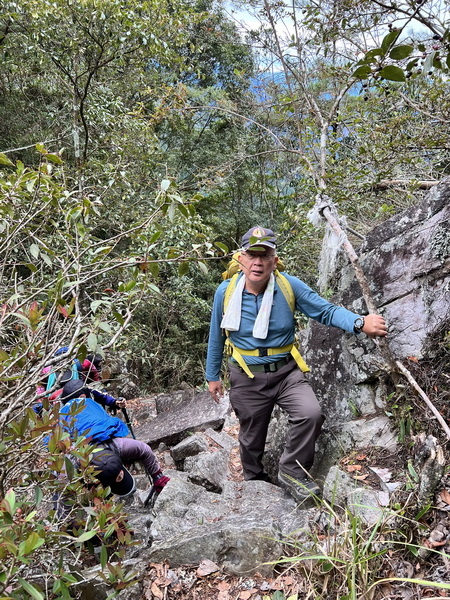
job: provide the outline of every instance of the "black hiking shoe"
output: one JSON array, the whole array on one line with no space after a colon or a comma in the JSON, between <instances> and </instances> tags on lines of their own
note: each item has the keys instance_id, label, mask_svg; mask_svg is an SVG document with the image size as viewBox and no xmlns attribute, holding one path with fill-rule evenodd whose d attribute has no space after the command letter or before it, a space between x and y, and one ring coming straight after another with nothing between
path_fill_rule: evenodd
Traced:
<instances>
[{"instance_id":1,"label":"black hiking shoe","mask_svg":"<svg viewBox=\"0 0 450 600\"><path fill-rule=\"evenodd\" d=\"M278 481L281 487L285 489L298 503L303 503L306 499L316 497L321 495L321 489L317 484L306 476L295 478L280 471L278 473Z\"/></svg>"},{"instance_id":2,"label":"black hiking shoe","mask_svg":"<svg viewBox=\"0 0 450 600\"><path fill-rule=\"evenodd\" d=\"M266 472L263 471L250 478L249 481L262 481L270 483L272 483L270 477Z\"/></svg>"}]
</instances>

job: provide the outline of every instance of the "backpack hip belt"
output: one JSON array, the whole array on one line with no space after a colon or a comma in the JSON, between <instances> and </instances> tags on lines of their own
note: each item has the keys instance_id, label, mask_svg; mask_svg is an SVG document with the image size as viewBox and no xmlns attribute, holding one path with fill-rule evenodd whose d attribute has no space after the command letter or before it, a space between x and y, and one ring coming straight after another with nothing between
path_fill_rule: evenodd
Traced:
<instances>
[{"instance_id":1,"label":"backpack hip belt","mask_svg":"<svg viewBox=\"0 0 450 600\"><path fill-rule=\"evenodd\" d=\"M250 370L243 357L244 356L271 356L290 352L296 363L302 372L309 372L310 370L300 353L295 343L290 344L282 347L274 348L264 348L264 353L260 354L260 349L248 350L241 349L235 346L231 340L228 337L225 341L227 352L238 364L250 378L254 378L254 374Z\"/></svg>"}]
</instances>

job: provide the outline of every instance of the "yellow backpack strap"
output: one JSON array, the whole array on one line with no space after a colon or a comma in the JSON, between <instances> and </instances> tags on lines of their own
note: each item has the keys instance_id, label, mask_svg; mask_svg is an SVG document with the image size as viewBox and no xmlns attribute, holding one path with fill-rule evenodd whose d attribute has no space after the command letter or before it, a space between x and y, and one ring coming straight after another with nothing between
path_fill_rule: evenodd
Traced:
<instances>
[{"instance_id":1,"label":"yellow backpack strap","mask_svg":"<svg viewBox=\"0 0 450 600\"><path fill-rule=\"evenodd\" d=\"M292 347L290 351L290 352L295 361L302 372L309 372L310 370L308 366L301 355L298 348L298 340L297 338Z\"/></svg>"},{"instance_id":2,"label":"yellow backpack strap","mask_svg":"<svg viewBox=\"0 0 450 600\"><path fill-rule=\"evenodd\" d=\"M225 330L226 335L225 346L227 354L232 357L250 378L254 378L254 374L249 369L241 354L237 351L236 347L230 339L228 330ZM240 271L237 271L231 278L230 282L225 291L223 305L223 313L225 313L231 297L236 287L237 281L239 277ZM232 258L239 254L237 252ZM235 261L238 265L237 257ZM255 354L259 353L255 350Z\"/></svg>"},{"instance_id":3,"label":"yellow backpack strap","mask_svg":"<svg viewBox=\"0 0 450 600\"><path fill-rule=\"evenodd\" d=\"M240 271L240 256L241 252L239 251L233 254L231 260L227 263L227 268L222 274L223 280L230 279L236 272Z\"/></svg>"},{"instance_id":4,"label":"yellow backpack strap","mask_svg":"<svg viewBox=\"0 0 450 600\"><path fill-rule=\"evenodd\" d=\"M250 370L247 365L241 353L237 349L228 336L225 341L225 345L227 352L227 354L233 358L247 375L250 378L254 378L254 374ZM258 350L254 351L257 356Z\"/></svg>"},{"instance_id":5,"label":"yellow backpack strap","mask_svg":"<svg viewBox=\"0 0 450 600\"><path fill-rule=\"evenodd\" d=\"M291 285L287 278L281 273L277 269L275 272L276 280L280 289L282 292L292 312L296 311L295 310L295 298L293 290Z\"/></svg>"},{"instance_id":6,"label":"yellow backpack strap","mask_svg":"<svg viewBox=\"0 0 450 600\"><path fill-rule=\"evenodd\" d=\"M225 291L223 302L223 313L225 313L227 309L230 300L236 286L239 275L239 272L236 272L231 278L230 282L227 287Z\"/></svg>"}]
</instances>

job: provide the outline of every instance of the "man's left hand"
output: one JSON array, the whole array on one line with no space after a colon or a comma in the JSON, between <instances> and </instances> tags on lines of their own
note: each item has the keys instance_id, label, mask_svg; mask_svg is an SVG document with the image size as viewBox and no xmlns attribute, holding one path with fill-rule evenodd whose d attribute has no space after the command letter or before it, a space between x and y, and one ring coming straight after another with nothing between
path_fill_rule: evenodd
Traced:
<instances>
[{"instance_id":1,"label":"man's left hand","mask_svg":"<svg viewBox=\"0 0 450 600\"><path fill-rule=\"evenodd\" d=\"M126 408L126 399L122 397L116 400L115 405L118 408Z\"/></svg>"},{"instance_id":2,"label":"man's left hand","mask_svg":"<svg viewBox=\"0 0 450 600\"><path fill-rule=\"evenodd\" d=\"M364 326L361 331L370 337L383 337L387 335L387 327L385 319L380 315L374 314L370 314L364 317Z\"/></svg>"}]
</instances>

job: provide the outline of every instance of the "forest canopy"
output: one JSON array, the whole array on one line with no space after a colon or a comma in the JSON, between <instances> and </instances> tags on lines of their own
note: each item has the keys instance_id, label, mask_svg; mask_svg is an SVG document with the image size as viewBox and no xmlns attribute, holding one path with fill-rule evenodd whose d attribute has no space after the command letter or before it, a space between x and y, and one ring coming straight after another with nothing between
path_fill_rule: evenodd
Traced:
<instances>
[{"instance_id":1,"label":"forest canopy","mask_svg":"<svg viewBox=\"0 0 450 600\"><path fill-rule=\"evenodd\" d=\"M29 360L44 361L61 342L90 351L101 349L124 353L148 389L171 389L183 381L201 386L211 297L229 253L237 246L241 233L255 223L271 226L280 233L280 250L289 269L315 286L321 234L305 218L318 193L326 192L333 199L358 239L374 224L406 208L448 172L448 16L440 2L295 2L289 6L264 0L250 3L94 1L40 1L5 2L0 17L0 109L3 115L0 127L1 169L3 346L6 371Z\"/></svg>"}]
</instances>

